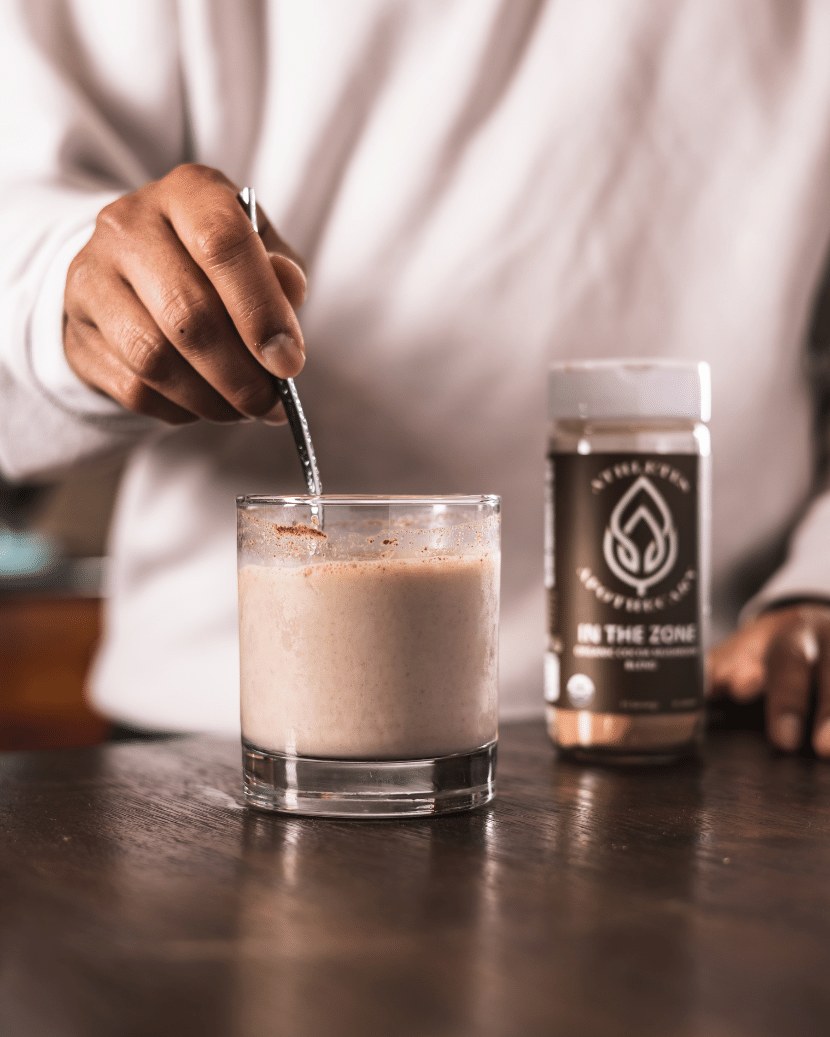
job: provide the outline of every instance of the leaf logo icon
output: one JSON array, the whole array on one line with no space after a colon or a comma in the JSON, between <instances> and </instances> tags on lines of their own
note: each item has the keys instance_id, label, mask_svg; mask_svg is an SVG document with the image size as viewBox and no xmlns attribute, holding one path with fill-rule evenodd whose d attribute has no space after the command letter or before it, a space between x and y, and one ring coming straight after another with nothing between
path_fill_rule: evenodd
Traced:
<instances>
[{"instance_id":1,"label":"leaf logo icon","mask_svg":"<svg viewBox=\"0 0 830 1037\"><path fill-rule=\"evenodd\" d=\"M670 572L677 558L677 534L672 515L663 497L647 477L641 476L633 484L614 508L604 535L603 550L605 559L610 569L620 580L635 588L638 596L644 597L647 589L661 580ZM647 528L648 541L638 536L639 546L633 535L642 522Z\"/></svg>"}]
</instances>

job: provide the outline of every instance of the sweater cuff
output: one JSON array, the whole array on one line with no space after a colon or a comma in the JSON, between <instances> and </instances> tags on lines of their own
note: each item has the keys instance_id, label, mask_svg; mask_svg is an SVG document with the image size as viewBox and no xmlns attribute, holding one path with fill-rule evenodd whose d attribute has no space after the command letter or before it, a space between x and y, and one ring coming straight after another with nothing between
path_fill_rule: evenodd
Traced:
<instances>
[{"instance_id":1,"label":"sweater cuff","mask_svg":"<svg viewBox=\"0 0 830 1037\"><path fill-rule=\"evenodd\" d=\"M763 611L779 603L798 600L830 601L830 491L815 500L792 536L787 559L783 565L751 600L743 608L740 615L740 624L745 623L753 619Z\"/></svg>"},{"instance_id":2,"label":"sweater cuff","mask_svg":"<svg viewBox=\"0 0 830 1037\"><path fill-rule=\"evenodd\" d=\"M62 245L52 259L41 285L32 313L30 347L31 374L42 390L64 409L84 418L137 418L115 401L97 392L82 382L69 365L63 347L63 323L64 293L68 268L74 257L89 240L94 228L93 222L75 231Z\"/></svg>"}]
</instances>

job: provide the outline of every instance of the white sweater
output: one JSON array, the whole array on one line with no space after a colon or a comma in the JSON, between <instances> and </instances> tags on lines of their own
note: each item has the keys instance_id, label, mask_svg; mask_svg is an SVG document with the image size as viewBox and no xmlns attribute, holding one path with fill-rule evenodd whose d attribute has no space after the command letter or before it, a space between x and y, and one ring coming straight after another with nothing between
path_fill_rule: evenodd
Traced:
<instances>
[{"instance_id":1,"label":"white sweater","mask_svg":"<svg viewBox=\"0 0 830 1037\"><path fill-rule=\"evenodd\" d=\"M811 399L803 365L805 328L830 237L830 6L823 0L538 0L289 0L271 3L234 0L4 0L0 9L0 467L11 478L40 477L111 449L132 449L112 531L112 581L105 640L90 683L93 701L115 719L155 727L236 731L238 723L234 499L239 492L303 492L288 431L247 423L231 429L202 423L174 431L128 413L80 384L66 364L61 345L62 292L68 262L89 236L101 205L188 160L217 166L240 185L250 183L282 234L308 261L311 294L300 315L309 358L298 381L328 492L496 492L503 496L502 704L507 715L540 709L543 643L542 512L546 365L551 358L578 356L674 356L709 360L714 375L714 634L724 635L764 574L764 559L803 513L813 479ZM788 560L765 587L764 598L830 594L830 497L822 496L804 514Z\"/></svg>"}]
</instances>

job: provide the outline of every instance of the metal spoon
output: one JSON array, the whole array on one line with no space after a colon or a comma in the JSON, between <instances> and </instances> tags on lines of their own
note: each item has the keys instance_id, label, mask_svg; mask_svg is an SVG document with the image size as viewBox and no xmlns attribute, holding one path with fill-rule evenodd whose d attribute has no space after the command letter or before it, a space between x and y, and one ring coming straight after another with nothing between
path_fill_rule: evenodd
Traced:
<instances>
[{"instance_id":1,"label":"metal spoon","mask_svg":"<svg viewBox=\"0 0 830 1037\"><path fill-rule=\"evenodd\" d=\"M293 379L283 379L274 377L295 443L309 495L318 496L322 495L322 486L309 429ZM255 193L252 187L244 187L237 196L252 223L254 230L258 232ZM320 509L319 519L322 526L322 509Z\"/></svg>"}]
</instances>

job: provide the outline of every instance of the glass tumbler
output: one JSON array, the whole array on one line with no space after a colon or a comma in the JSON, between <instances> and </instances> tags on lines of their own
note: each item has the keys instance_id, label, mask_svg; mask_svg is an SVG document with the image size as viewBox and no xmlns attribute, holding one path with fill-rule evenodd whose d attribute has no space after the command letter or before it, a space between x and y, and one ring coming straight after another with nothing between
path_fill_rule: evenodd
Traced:
<instances>
[{"instance_id":1,"label":"glass tumbler","mask_svg":"<svg viewBox=\"0 0 830 1037\"><path fill-rule=\"evenodd\" d=\"M244 496L237 498L242 741L246 802L263 809L332 816L399 816L433 814L474 808L493 799L496 762L500 545L500 502L497 496L436 497L321 496Z\"/></svg>"}]
</instances>

